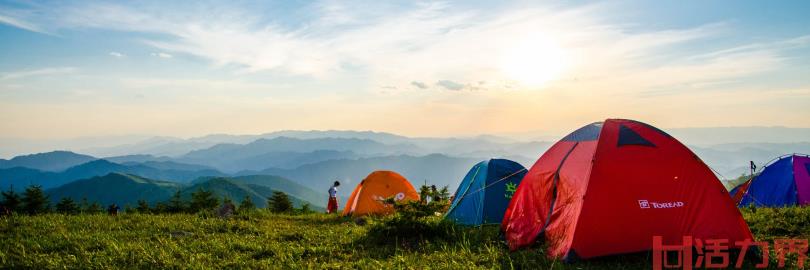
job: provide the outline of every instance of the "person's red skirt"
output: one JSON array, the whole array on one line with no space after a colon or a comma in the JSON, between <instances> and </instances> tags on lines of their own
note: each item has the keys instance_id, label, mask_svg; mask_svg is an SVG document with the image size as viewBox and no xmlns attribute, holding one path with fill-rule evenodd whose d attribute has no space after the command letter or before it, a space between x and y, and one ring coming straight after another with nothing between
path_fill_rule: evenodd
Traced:
<instances>
[{"instance_id":1,"label":"person's red skirt","mask_svg":"<svg viewBox=\"0 0 810 270\"><path fill-rule=\"evenodd\" d=\"M338 209L338 205L337 198L334 197L330 197L328 201L327 209L327 213L336 213Z\"/></svg>"}]
</instances>

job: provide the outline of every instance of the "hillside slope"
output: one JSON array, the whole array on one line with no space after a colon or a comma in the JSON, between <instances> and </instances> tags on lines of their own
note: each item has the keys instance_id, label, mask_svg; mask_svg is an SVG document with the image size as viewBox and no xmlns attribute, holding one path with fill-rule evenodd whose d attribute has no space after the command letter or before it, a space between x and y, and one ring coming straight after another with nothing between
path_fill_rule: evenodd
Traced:
<instances>
[{"instance_id":1,"label":"hillside slope","mask_svg":"<svg viewBox=\"0 0 810 270\"><path fill-rule=\"evenodd\" d=\"M53 151L50 152L18 156L8 160L0 159L0 169L19 167L23 167L45 171L58 172L77 165L95 160L97 158L91 156L79 154L68 151Z\"/></svg>"},{"instance_id":2,"label":"hillside slope","mask_svg":"<svg viewBox=\"0 0 810 270\"><path fill-rule=\"evenodd\" d=\"M274 189L264 186L252 184L248 184L228 178L220 177L215 177L189 186L182 189L181 193L186 197L190 197L191 193L200 190L204 190L212 192L219 198L229 198L237 204L243 200L246 196L250 197L256 206L262 208L267 207L267 199L272 196ZM286 193L295 207L299 207L308 202L299 198L296 194ZM313 207L317 205L310 203Z\"/></svg>"},{"instance_id":3,"label":"hillside slope","mask_svg":"<svg viewBox=\"0 0 810 270\"><path fill-rule=\"evenodd\" d=\"M160 201L164 201L182 187L179 184L171 182L161 181L149 179L133 175L117 173L111 173L106 175L92 178L75 181L56 188L47 190L53 202L57 202L64 197L68 197L72 198L76 201L86 198L91 202L95 201L105 205L115 203L121 206L128 205L135 205L139 199L145 200L150 203L154 203Z\"/></svg>"},{"instance_id":4,"label":"hillside slope","mask_svg":"<svg viewBox=\"0 0 810 270\"><path fill-rule=\"evenodd\" d=\"M268 199L275 190L287 193L294 206L298 207L308 202L313 210L322 210L325 203L325 198L321 198L312 190L280 177L257 175L232 179L221 177L203 178L191 184L186 184L149 179L135 175L118 173L111 173L107 175L78 180L59 187L46 190L54 203L67 196L77 201L85 199L91 202L98 202L105 205L115 203L121 206L128 205L134 206L138 200L144 200L152 204L166 201L178 190L187 200L193 192L201 189L213 192L220 200L227 197L239 204L247 195L259 207L266 207Z\"/></svg>"},{"instance_id":5,"label":"hillside slope","mask_svg":"<svg viewBox=\"0 0 810 270\"><path fill-rule=\"evenodd\" d=\"M248 175L244 176L232 177L233 181L249 185L263 186L274 190L278 190L294 196L301 199L309 202L316 206L325 206L327 202L327 193L325 188L323 192L318 192L310 188L283 177L270 175Z\"/></svg>"},{"instance_id":6,"label":"hillside slope","mask_svg":"<svg viewBox=\"0 0 810 270\"><path fill-rule=\"evenodd\" d=\"M0 189L5 190L11 187L19 191L30 185L40 185L47 189L57 187L77 180L106 175L110 173L117 173L132 174L147 178L165 180L177 182L188 182L201 176L224 176L224 173L206 167L168 162L161 162L120 164L100 159L75 166L61 172L48 172L32 169L19 167L4 169L0 169ZM161 168L156 168L144 164L150 164Z\"/></svg>"}]
</instances>

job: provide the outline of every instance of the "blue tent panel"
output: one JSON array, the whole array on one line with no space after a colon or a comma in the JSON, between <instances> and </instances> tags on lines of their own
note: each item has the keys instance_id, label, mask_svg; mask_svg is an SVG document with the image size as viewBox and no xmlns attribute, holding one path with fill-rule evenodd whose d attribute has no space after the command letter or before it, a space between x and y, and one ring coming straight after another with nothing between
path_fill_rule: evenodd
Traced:
<instances>
[{"instance_id":1,"label":"blue tent panel","mask_svg":"<svg viewBox=\"0 0 810 270\"><path fill-rule=\"evenodd\" d=\"M487 187L484 200L486 203L484 210L484 217L483 224L501 223L506 209L517 187L527 172L523 166L513 161L502 159L493 159L490 161L487 179Z\"/></svg>"},{"instance_id":2,"label":"blue tent panel","mask_svg":"<svg viewBox=\"0 0 810 270\"><path fill-rule=\"evenodd\" d=\"M795 205L797 202L796 186L793 176L793 164L792 157L788 157L779 160L766 167L752 182L747 192L740 202L741 207L752 204L758 206L777 207Z\"/></svg>"},{"instance_id":3,"label":"blue tent panel","mask_svg":"<svg viewBox=\"0 0 810 270\"><path fill-rule=\"evenodd\" d=\"M493 159L478 163L468 172L457 189L452 203L445 217L451 219L460 224L473 225L500 223L514 191L526 172L525 168L519 164L508 160L498 159Z\"/></svg>"},{"instance_id":4,"label":"blue tent panel","mask_svg":"<svg viewBox=\"0 0 810 270\"><path fill-rule=\"evenodd\" d=\"M484 192L479 191L484 187L487 172L488 162L484 161L477 164L469 171L462 181L454 196L453 201L446 215L446 217L451 219L458 223L471 225L476 224L481 224L483 217L482 212L484 200Z\"/></svg>"}]
</instances>

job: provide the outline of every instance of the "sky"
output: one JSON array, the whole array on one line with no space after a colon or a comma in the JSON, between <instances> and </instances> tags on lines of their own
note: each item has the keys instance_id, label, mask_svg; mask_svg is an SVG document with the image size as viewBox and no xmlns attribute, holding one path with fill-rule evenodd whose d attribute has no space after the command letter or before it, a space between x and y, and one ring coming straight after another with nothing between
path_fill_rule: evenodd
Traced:
<instances>
[{"instance_id":1,"label":"sky","mask_svg":"<svg viewBox=\"0 0 810 270\"><path fill-rule=\"evenodd\" d=\"M810 1L722 1L461 1L457 2L387 1L222 1L218 2L120 1L0 1L0 138L50 139L141 134L187 137L214 133L255 134L279 130L375 130L414 136L452 136L482 134L564 133L586 124L610 118L631 118L662 127L773 126L810 127Z\"/></svg>"}]
</instances>

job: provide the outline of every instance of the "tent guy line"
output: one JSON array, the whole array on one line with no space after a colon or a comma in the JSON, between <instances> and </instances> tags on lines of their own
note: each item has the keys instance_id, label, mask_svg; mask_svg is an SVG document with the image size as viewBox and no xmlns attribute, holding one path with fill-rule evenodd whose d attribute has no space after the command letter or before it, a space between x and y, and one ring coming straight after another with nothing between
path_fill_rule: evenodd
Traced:
<instances>
[{"instance_id":1,"label":"tent guy line","mask_svg":"<svg viewBox=\"0 0 810 270\"><path fill-rule=\"evenodd\" d=\"M461 199L467 196L468 195L476 193L484 190L496 184L524 171L527 171L526 167L522 169L517 171L507 176L493 182L486 186L472 192L469 192L461 196L459 199Z\"/></svg>"}]
</instances>

